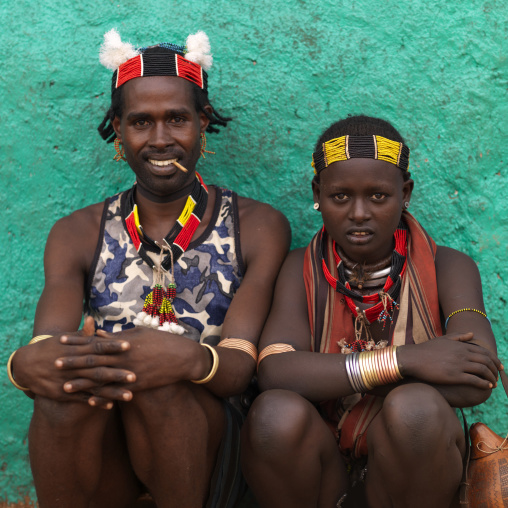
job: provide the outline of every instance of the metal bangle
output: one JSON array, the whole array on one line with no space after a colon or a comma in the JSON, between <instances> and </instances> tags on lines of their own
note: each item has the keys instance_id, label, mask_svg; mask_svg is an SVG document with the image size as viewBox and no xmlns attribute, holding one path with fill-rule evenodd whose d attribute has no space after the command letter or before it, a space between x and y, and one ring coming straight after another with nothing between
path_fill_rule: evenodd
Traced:
<instances>
[{"instance_id":1,"label":"metal bangle","mask_svg":"<svg viewBox=\"0 0 508 508\"><path fill-rule=\"evenodd\" d=\"M18 389L24 391L29 391L29 388L22 387L22 386L17 383L14 379L12 372L12 362L13 358L17 351L16 349L10 356L7 363L7 371L8 377L11 383Z\"/></svg>"},{"instance_id":2,"label":"metal bangle","mask_svg":"<svg viewBox=\"0 0 508 508\"><path fill-rule=\"evenodd\" d=\"M201 343L202 346L208 348L211 352L213 360L211 369L208 375L202 379L196 380L192 380L190 381L196 384L203 384L207 383L212 380L216 373L218 369L219 365L219 358L217 353L214 348L209 345L205 343Z\"/></svg>"}]
</instances>

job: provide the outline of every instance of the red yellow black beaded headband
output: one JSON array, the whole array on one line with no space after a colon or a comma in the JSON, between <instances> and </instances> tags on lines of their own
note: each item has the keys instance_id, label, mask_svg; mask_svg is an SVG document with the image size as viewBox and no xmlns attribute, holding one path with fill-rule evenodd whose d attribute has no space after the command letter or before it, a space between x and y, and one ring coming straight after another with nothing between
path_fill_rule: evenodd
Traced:
<instances>
[{"instance_id":1,"label":"red yellow black beaded headband","mask_svg":"<svg viewBox=\"0 0 508 508\"><path fill-rule=\"evenodd\" d=\"M334 162L347 160L353 158L369 158L386 161L395 165L404 171L408 171L410 150L405 144L388 139L381 136L351 136L348 135L336 138L323 143L321 151L314 152L312 164L315 173L317 174Z\"/></svg>"},{"instance_id":2,"label":"red yellow black beaded headband","mask_svg":"<svg viewBox=\"0 0 508 508\"><path fill-rule=\"evenodd\" d=\"M177 76L187 80L207 91L207 75L206 70L210 70L213 60L210 50L210 45L208 37L204 32L200 31L195 34L189 35L186 41L186 46L181 46L165 43L156 45L170 50L169 52L153 53L144 54L145 48L135 48L129 43L122 42L117 31L113 29L104 35L104 41L100 51L100 62L109 69L114 71L113 80L113 89L118 88L126 82L137 77L160 76Z\"/></svg>"}]
</instances>

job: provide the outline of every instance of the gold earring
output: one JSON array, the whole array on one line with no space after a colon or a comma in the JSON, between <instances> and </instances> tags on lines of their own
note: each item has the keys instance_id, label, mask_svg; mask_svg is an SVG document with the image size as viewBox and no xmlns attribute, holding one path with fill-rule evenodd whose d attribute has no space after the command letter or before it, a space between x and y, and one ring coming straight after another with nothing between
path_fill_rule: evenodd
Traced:
<instances>
[{"instance_id":1,"label":"gold earring","mask_svg":"<svg viewBox=\"0 0 508 508\"><path fill-rule=\"evenodd\" d=\"M116 139L115 137L114 143L114 147L116 151L116 155L114 156L114 160L118 162L119 161L124 160L122 161L126 161L125 155L124 157L125 151L123 146L117 137Z\"/></svg>"},{"instance_id":2,"label":"gold earring","mask_svg":"<svg viewBox=\"0 0 508 508\"><path fill-rule=\"evenodd\" d=\"M206 135L205 133L201 133L201 146L200 155L204 158L206 158L204 154L206 153L211 154L215 154L215 152L210 151L206 150L206 143L207 145Z\"/></svg>"}]
</instances>

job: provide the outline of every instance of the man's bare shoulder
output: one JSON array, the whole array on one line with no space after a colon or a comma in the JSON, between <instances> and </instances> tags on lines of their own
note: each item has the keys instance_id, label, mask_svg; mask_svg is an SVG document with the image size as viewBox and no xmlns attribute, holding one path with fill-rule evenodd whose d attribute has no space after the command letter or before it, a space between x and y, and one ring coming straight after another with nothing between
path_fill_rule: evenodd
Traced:
<instances>
[{"instance_id":1,"label":"man's bare shoulder","mask_svg":"<svg viewBox=\"0 0 508 508\"><path fill-rule=\"evenodd\" d=\"M288 251L291 241L291 229L288 221L284 214L267 204L252 199L238 196L240 240L243 257L246 266L258 266L259 270L264 270L273 265L276 275Z\"/></svg>"},{"instance_id":2,"label":"man's bare shoulder","mask_svg":"<svg viewBox=\"0 0 508 508\"><path fill-rule=\"evenodd\" d=\"M52 230L53 231L74 237L78 237L96 230L98 232L104 207L104 203L97 203L75 211L68 215L58 220L53 227Z\"/></svg>"},{"instance_id":3,"label":"man's bare shoulder","mask_svg":"<svg viewBox=\"0 0 508 508\"><path fill-rule=\"evenodd\" d=\"M55 263L63 256L74 259L83 267L88 267L92 260L96 247L99 235L101 221L104 205L103 203L97 203L72 212L71 214L60 219L56 222L50 232L46 247L46 262Z\"/></svg>"},{"instance_id":4,"label":"man's bare shoulder","mask_svg":"<svg viewBox=\"0 0 508 508\"><path fill-rule=\"evenodd\" d=\"M270 205L247 197L238 196L238 205L240 222L252 222L255 227L256 223L261 222L265 224L270 221L272 227L279 228L286 231L290 234L290 227L288 219L286 218L284 214Z\"/></svg>"}]
</instances>

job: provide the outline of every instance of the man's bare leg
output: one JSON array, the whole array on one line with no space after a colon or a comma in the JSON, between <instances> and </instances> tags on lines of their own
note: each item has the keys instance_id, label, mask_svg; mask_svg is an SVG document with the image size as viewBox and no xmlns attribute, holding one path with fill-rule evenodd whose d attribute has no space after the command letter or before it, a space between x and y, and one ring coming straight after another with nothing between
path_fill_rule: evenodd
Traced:
<instances>
[{"instance_id":1,"label":"man's bare leg","mask_svg":"<svg viewBox=\"0 0 508 508\"><path fill-rule=\"evenodd\" d=\"M158 508L202 508L209 495L210 481L225 428L225 417L222 401L209 393L205 388L186 382L181 382L166 387L134 393L133 401L122 404L122 415L127 437L129 452L134 470L139 478L148 488L157 503Z\"/></svg>"},{"instance_id":2,"label":"man's bare leg","mask_svg":"<svg viewBox=\"0 0 508 508\"><path fill-rule=\"evenodd\" d=\"M91 407L84 403L59 402L52 400L36 397L34 404L34 412L29 433L29 448L31 465L40 508L86 508L91 507L124 508L133 503L139 493L139 483L131 469L123 435L118 409L108 411Z\"/></svg>"},{"instance_id":3,"label":"man's bare leg","mask_svg":"<svg viewBox=\"0 0 508 508\"><path fill-rule=\"evenodd\" d=\"M366 485L367 497L372 508L448 508L457 492L462 473L462 460L464 449L464 433L454 411L436 389L424 384L409 384L395 388L386 398L382 410L371 424L368 434L368 444L369 452Z\"/></svg>"},{"instance_id":4,"label":"man's bare leg","mask_svg":"<svg viewBox=\"0 0 508 508\"><path fill-rule=\"evenodd\" d=\"M341 495L347 490L347 476L334 437L312 404L295 393L282 390L272 390L262 394L257 398L250 411L242 432L242 465L245 476L262 508L278 508L283 507L300 508L334 508Z\"/></svg>"}]
</instances>

